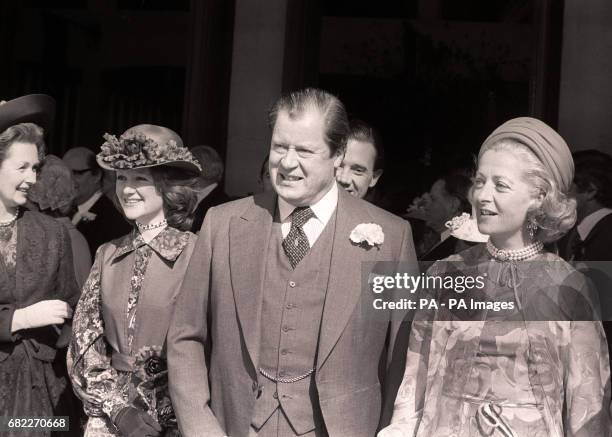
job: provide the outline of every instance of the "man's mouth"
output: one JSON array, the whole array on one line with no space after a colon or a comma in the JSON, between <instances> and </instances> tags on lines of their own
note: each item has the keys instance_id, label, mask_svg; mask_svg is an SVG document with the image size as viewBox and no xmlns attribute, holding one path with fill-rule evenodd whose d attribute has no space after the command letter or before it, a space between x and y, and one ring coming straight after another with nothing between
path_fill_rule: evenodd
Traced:
<instances>
[{"instance_id":1,"label":"man's mouth","mask_svg":"<svg viewBox=\"0 0 612 437\"><path fill-rule=\"evenodd\" d=\"M304 178L297 176L289 175L285 175L281 173L279 173L281 180L281 181L292 182L296 182L301 180Z\"/></svg>"}]
</instances>

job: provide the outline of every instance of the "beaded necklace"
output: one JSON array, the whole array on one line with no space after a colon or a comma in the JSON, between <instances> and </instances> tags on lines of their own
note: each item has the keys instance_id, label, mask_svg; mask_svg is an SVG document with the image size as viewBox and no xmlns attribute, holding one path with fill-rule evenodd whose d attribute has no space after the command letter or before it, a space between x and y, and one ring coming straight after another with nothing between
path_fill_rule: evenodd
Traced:
<instances>
[{"instance_id":1,"label":"beaded necklace","mask_svg":"<svg viewBox=\"0 0 612 437\"><path fill-rule=\"evenodd\" d=\"M12 218L9 220L4 222L0 222L0 227L10 227L16 220L19 214L19 209L18 207L15 213L14 213Z\"/></svg>"},{"instance_id":2,"label":"beaded necklace","mask_svg":"<svg viewBox=\"0 0 612 437\"><path fill-rule=\"evenodd\" d=\"M533 257L543 250L543 243L539 241L535 241L527 246L520 249L506 250L496 248L489 239L486 244L486 248L492 257L499 261L505 262L506 261L522 261Z\"/></svg>"},{"instance_id":3,"label":"beaded necklace","mask_svg":"<svg viewBox=\"0 0 612 437\"><path fill-rule=\"evenodd\" d=\"M167 226L167 221L168 220L164 219L163 220L157 223L150 224L146 225L144 225L138 222L136 222L136 224L140 232L151 230Z\"/></svg>"}]
</instances>

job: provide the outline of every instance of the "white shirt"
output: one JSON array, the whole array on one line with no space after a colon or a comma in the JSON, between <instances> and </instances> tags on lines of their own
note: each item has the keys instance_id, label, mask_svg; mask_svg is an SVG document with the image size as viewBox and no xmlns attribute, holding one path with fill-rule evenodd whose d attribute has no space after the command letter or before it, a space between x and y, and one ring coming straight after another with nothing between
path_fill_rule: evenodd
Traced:
<instances>
[{"instance_id":1,"label":"white shirt","mask_svg":"<svg viewBox=\"0 0 612 437\"><path fill-rule=\"evenodd\" d=\"M94 205L99 199L103 195L102 191L97 191L87 200L81 204L77 207L77 211L73 217L71 221L75 226L79 223L81 219Z\"/></svg>"},{"instance_id":2,"label":"white shirt","mask_svg":"<svg viewBox=\"0 0 612 437\"><path fill-rule=\"evenodd\" d=\"M602 208L585 217L580 223L577 227L578 234L583 242L598 222L608 215L612 213L612 209L606 208Z\"/></svg>"},{"instance_id":3,"label":"white shirt","mask_svg":"<svg viewBox=\"0 0 612 437\"><path fill-rule=\"evenodd\" d=\"M451 230L449 229L445 229L440 235L440 243L444 242L447 239L451 236Z\"/></svg>"},{"instance_id":4,"label":"white shirt","mask_svg":"<svg viewBox=\"0 0 612 437\"><path fill-rule=\"evenodd\" d=\"M202 190L199 197L199 201L200 201L207 197L218 185L218 183L214 183L210 185L209 185Z\"/></svg>"},{"instance_id":5,"label":"white shirt","mask_svg":"<svg viewBox=\"0 0 612 437\"><path fill-rule=\"evenodd\" d=\"M302 228L309 242L310 247L312 247L322 232L335 210L338 202L338 189L335 182L329 191L317 202L310 206L315 216L310 219L304 224ZM291 220L290 215L296 207L290 204L279 196L278 201L282 235L284 239L289 232L291 227Z\"/></svg>"}]
</instances>

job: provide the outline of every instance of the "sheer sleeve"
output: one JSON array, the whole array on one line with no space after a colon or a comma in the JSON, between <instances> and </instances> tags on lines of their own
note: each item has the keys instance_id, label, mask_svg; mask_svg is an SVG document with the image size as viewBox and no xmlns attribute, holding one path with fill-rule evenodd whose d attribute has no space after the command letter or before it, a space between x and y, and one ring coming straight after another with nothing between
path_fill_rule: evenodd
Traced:
<instances>
[{"instance_id":1,"label":"sheer sleeve","mask_svg":"<svg viewBox=\"0 0 612 437\"><path fill-rule=\"evenodd\" d=\"M73 322L73 336L70 344L68 356L68 366L75 393L83 400L85 411L89 416L99 416L106 415L113 420L118 412L128 404L126 398L122 393L122 388L118 381L119 374L111 365L110 354L104 336L104 328L101 310L101 292L100 288L101 268L104 245L98 251L89 276L83 288L81 297L76 309Z\"/></svg>"},{"instance_id":2,"label":"sheer sleeve","mask_svg":"<svg viewBox=\"0 0 612 437\"><path fill-rule=\"evenodd\" d=\"M393 414L390 425L379 432L377 437L412 437L418 428L424 405L430 348L434 323L430 320L419 320L415 319L412 324L404 374L394 405Z\"/></svg>"},{"instance_id":3,"label":"sheer sleeve","mask_svg":"<svg viewBox=\"0 0 612 437\"><path fill-rule=\"evenodd\" d=\"M608 347L602 325L599 321L577 321L571 322L570 331L570 338L566 356L568 361L566 370L564 423L566 424L566 435L571 437L601 435L611 435L612 425L610 418L610 373Z\"/></svg>"}]
</instances>

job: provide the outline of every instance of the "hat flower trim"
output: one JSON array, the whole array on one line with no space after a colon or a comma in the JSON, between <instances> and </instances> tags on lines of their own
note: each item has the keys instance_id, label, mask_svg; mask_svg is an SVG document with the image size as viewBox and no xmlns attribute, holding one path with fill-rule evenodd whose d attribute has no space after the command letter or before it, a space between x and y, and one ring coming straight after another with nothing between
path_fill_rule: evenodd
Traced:
<instances>
[{"instance_id":1,"label":"hat flower trim","mask_svg":"<svg viewBox=\"0 0 612 437\"><path fill-rule=\"evenodd\" d=\"M381 226L375 223L363 223L356 226L351 232L349 237L352 243L367 249L374 247L380 248L384 241L384 234Z\"/></svg>"},{"instance_id":2,"label":"hat flower trim","mask_svg":"<svg viewBox=\"0 0 612 437\"><path fill-rule=\"evenodd\" d=\"M106 140L101 147L101 151L97 156L110 166L116 169L130 169L148 166L159 165L170 162L181 161L185 161L194 164L197 168L201 170L200 164L196 161L191 153L187 148L177 145L174 140L170 140L165 144L161 145L141 133L132 133L122 135L118 138L107 133L102 137Z\"/></svg>"}]
</instances>

